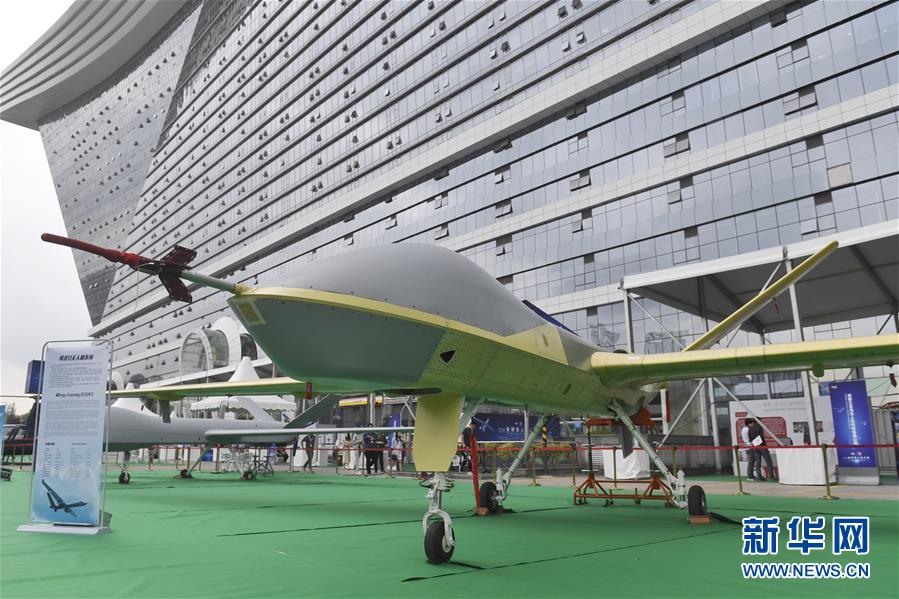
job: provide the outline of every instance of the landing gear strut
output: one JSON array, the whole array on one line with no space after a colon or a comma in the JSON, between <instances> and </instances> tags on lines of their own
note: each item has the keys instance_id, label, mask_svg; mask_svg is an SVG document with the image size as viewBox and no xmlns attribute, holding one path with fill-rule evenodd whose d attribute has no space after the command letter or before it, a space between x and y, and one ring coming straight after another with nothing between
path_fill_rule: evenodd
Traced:
<instances>
[{"instance_id":1,"label":"landing gear strut","mask_svg":"<svg viewBox=\"0 0 899 599\"><path fill-rule=\"evenodd\" d=\"M181 469L178 476L175 478L188 479L192 479L192 472L201 462L206 449L205 447L201 447L200 453L198 457L188 469Z\"/></svg>"},{"instance_id":2,"label":"landing gear strut","mask_svg":"<svg viewBox=\"0 0 899 599\"><path fill-rule=\"evenodd\" d=\"M684 475L682 471L672 474L660 458L652 445L633 422L627 412L617 401L612 401L609 407L630 432L641 448L645 451L667 485L671 490L673 497L672 503L677 507L684 508L688 506Z\"/></svg>"},{"instance_id":3,"label":"landing gear strut","mask_svg":"<svg viewBox=\"0 0 899 599\"><path fill-rule=\"evenodd\" d=\"M495 482L486 482L481 485L480 492L481 505L487 508L492 514L502 510L502 504L507 497L513 474L520 464L541 432L546 421L546 415L541 415L508 470L504 472L501 468L497 468L495 475Z\"/></svg>"},{"instance_id":4,"label":"landing gear strut","mask_svg":"<svg viewBox=\"0 0 899 599\"><path fill-rule=\"evenodd\" d=\"M430 488L427 496L429 508L422 520L424 535L424 547L427 559L430 563L446 563L451 559L455 546L455 539L450 515L442 509L442 494L451 490L454 484L452 480L447 477L446 473L435 473L425 484Z\"/></svg>"}]
</instances>

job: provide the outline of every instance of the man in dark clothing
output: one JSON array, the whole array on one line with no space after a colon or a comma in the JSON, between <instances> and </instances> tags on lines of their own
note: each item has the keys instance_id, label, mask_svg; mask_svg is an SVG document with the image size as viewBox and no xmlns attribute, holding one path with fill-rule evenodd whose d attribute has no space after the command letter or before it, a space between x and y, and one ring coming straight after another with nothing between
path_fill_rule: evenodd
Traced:
<instances>
[{"instance_id":1,"label":"man in dark clothing","mask_svg":"<svg viewBox=\"0 0 899 599\"><path fill-rule=\"evenodd\" d=\"M749 439L752 446L750 456L750 469L749 474L751 479L753 474L752 469L753 467L757 468L758 480L765 480L762 474L761 460L764 459L766 463L770 480L774 480L774 468L772 459L766 445L763 428L758 421L753 420L752 424L749 427Z\"/></svg>"},{"instance_id":2,"label":"man in dark clothing","mask_svg":"<svg viewBox=\"0 0 899 599\"><path fill-rule=\"evenodd\" d=\"M311 473L314 473L312 462L314 454L314 450L315 436L308 434L302 438L302 446L306 454L306 461L303 466L302 470L306 472L307 466Z\"/></svg>"},{"instance_id":3,"label":"man in dark clothing","mask_svg":"<svg viewBox=\"0 0 899 599\"><path fill-rule=\"evenodd\" d=\"M377 451L375 452L376 464L375 472L386 473L384 455L387 445L387 436L382 432L376 435L375 440L375 444Z\"/></svg>"},{"instance_id":4,"label":"man in dark clothing","mask_svg":"<svg viewBox=\"0 0 899 599\"><path fill-rule=\"evenodd\" d=\"M366 476L370 475L371 473L372 466L375 465L377 451L375 450L376 445L375 434L372 432L367 432L363 434L363 446L365 458L366 470ZM373 423L369 423L367 427L373 427Z\"/></svg>"}]
</instances>

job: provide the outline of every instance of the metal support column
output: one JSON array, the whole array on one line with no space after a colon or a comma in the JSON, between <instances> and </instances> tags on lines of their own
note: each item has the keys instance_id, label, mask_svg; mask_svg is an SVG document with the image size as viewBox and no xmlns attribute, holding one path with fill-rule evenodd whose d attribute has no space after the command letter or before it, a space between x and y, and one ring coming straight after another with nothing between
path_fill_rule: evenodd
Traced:
<instances>
[{"instance_id":1,"label":"metal support column","mask_svg":"<svg viewBox=\"0 0 899 599\"><path fill-rule=\"evenodd\" d=\"M805 401L807 414L809 421L808 427L812 444L817 445L819 441L816 423L816 417L814 404L809 377L809 373L801 373L800 378L802 382L803 399ZM789 286L789 292L795 332L798 337L795 341L804 341L804 338L798 306L798 299L795 284ZM784 263L788 274L793 268L792 261L786 256L786 249L784 249Z\"/></svg>"},{"instance_id":2,"label":"metal support column","mask_svg":"<svg viewBox=\"0 0 899 599\"><path fill-rule=\"evenodd\" d=\"M662 431L665 436L669 433L669 427L668 420L669 416L668 411L668 391L667 387L660 389L660 402L662 426Z\"/></svg>"},{"instance_id":3,"label":"metal support column","mask_svg":"<svg viewBox=\"0 0 899 599\"><path fill-rule=\"evenodd\" d=\"M766 372L764 375L766 395L767 400L771 401L772 397L770 374ZM760 332L761 345L765 346L767 341L766 338L765 331Z\"/></svg>"},{"instance_id":4,"label":"metal support column","mask_svg":"<svg viewBox=\"0 0 899 599\"><path fill-rule=\"evenodd\" d=\"M626 338L627 351L634 354L634 345L632 319L632 315L630 303L631 299L629 293L624 287L623 278L620 284L623 295L623 302Z\"/></svg>"},{"instance_id":5,"label":"metal support column","mask_svg":"<svg viewBox=\"0 0 899 599\"><path fill-rule=\"evenodd\" d=\"M708 400L710 424L713 441L715 447L720 446L720 435L718 425L717 412L715 402L714 384L710 379L707 386L708 392ZM700 316L703 320L707 331L710 330L709 321L705 308L705 285L703 277L698 279L699 291L699 296ZM718 450L713 451L716 472L722 472L722 461ZM706 422L703 417L702 422Z\"/></svg>"}]
</instances>

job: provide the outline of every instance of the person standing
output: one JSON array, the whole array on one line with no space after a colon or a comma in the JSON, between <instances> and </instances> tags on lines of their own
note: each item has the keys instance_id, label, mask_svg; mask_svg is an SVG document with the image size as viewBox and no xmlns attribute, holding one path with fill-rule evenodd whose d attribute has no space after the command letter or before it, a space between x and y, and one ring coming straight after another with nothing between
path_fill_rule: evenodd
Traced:
<instances>
[{"instance_id":1,"label":"person standing","mask_svg":"<svg viewBox=\"0 0 899 599\"><path fill-rule=\"evenodd\" d=\"M752 447L751 451L755 459L750 461L751 465L755 461L759 480L766 480L762 475L761 459L764 459L768 470L768 476L767 480L774 480L774 468L772 459L770 453L767 448L764 436L764 431L759 422L753 419L753 423L749 428L749 435L750 443Z\"/></svg>"},{"instance_id":2,"label":"person standing","mask_svg":"<svg viewBox=\"0 0 899 599\"><path fill-rule=\"evenodd\" d=\"M397 458L397 463L398 469L401 473L403 470L403 466L406 460L405 451L407 443L407 435L403 432L397 432L394 437L394 451Z\"/></svg>"},{"instance_id":3,"label":"person standing","mask_svg":"<svg viewBox=\"0 0 899 599\"><path fill-rule=\"evenodd\" d=\"M387 447L387 438L384 432L381 432L376 435L375 442L377 450L376 453L376 472L385 473L385 461L384 457Z\"/></svg>"},{"instance_id":4,"label":"person standing","mask_svg":"<svg viewBox=\"0 0 899 599\"><path fill-rule=\"evenodd\" d=\"M346 469L352 469L350 462L352 443L351 437L348 432L341 443L341 455L343 467Z\"/></svg>"},{"instance_id":5,"label":"person standing","mask_svg":"<svg viewBox=\"0 0 899 599\"><path fill-rule=\"evenodd\" d=\"M313 466L313 462L315 439L314 435L308 434L302 438L302 445L306 455L306 460L302 469L304 472L308 468L310 473L314 473Z\"/></svg>"},{"instance_id":6,"label":"person standing","mask_svg":"<svg viewBox=\"0 0 899 599\"><path fill-rule=\"evenodd\" d=\"M741 451L744 451L744 456L748 459L747 478L748 481L753 481L753 468L755 461L749 436L749 425L755 421L751 417L744 420L743 425L740 430L740 438L744 447Z\"/></svg>"},{"instance_id":7,"label":"person standing","mask_svg":"<svg viewBox=\"0 0 899 599\"><path fill-rule=\"evenodd\" d=\"M363 447L365 458L365 476L371 475L372 466L375 465L377 452L376 447L376 440L373 432L365 432L363 435ZM373 423L368 423L367 427L373 427Z\"/></svg>"},{"instance_id":8,"label":"person standing","mask_svg":"<svg viewBox=\"0 0 899 599\"><path fill-rule=\"evenodd\" d=\"M352 465L351 469L355 471L362 471L364 463L363 444L363 437L361 433L357 432L352 435L351 461Z\"/></svg>"}]
</instances>

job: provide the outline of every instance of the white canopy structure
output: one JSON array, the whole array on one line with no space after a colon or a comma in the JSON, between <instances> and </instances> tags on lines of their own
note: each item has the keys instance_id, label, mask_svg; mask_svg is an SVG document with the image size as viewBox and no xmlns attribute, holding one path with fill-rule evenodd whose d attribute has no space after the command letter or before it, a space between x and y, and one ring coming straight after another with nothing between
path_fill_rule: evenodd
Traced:
<instances>
[{"instance_id":1,"label":"white canopy structure","mask_svg":"<svg viewBox=\"0 0 899 599\"><path fill-rule=\"evenodd\" d=\"M294 411L296 407L294 402L277 396L254 396L252 397L208 397L194 403L190 406L190 410L194 412L209 410L217 410L221 408L229 409L247 409L246 402L248 401L265 410L286 410ZM241 360L229 381L234 382L260 380L254 368L250 358L245 356Z\"/></svg>"}]
</instances>

